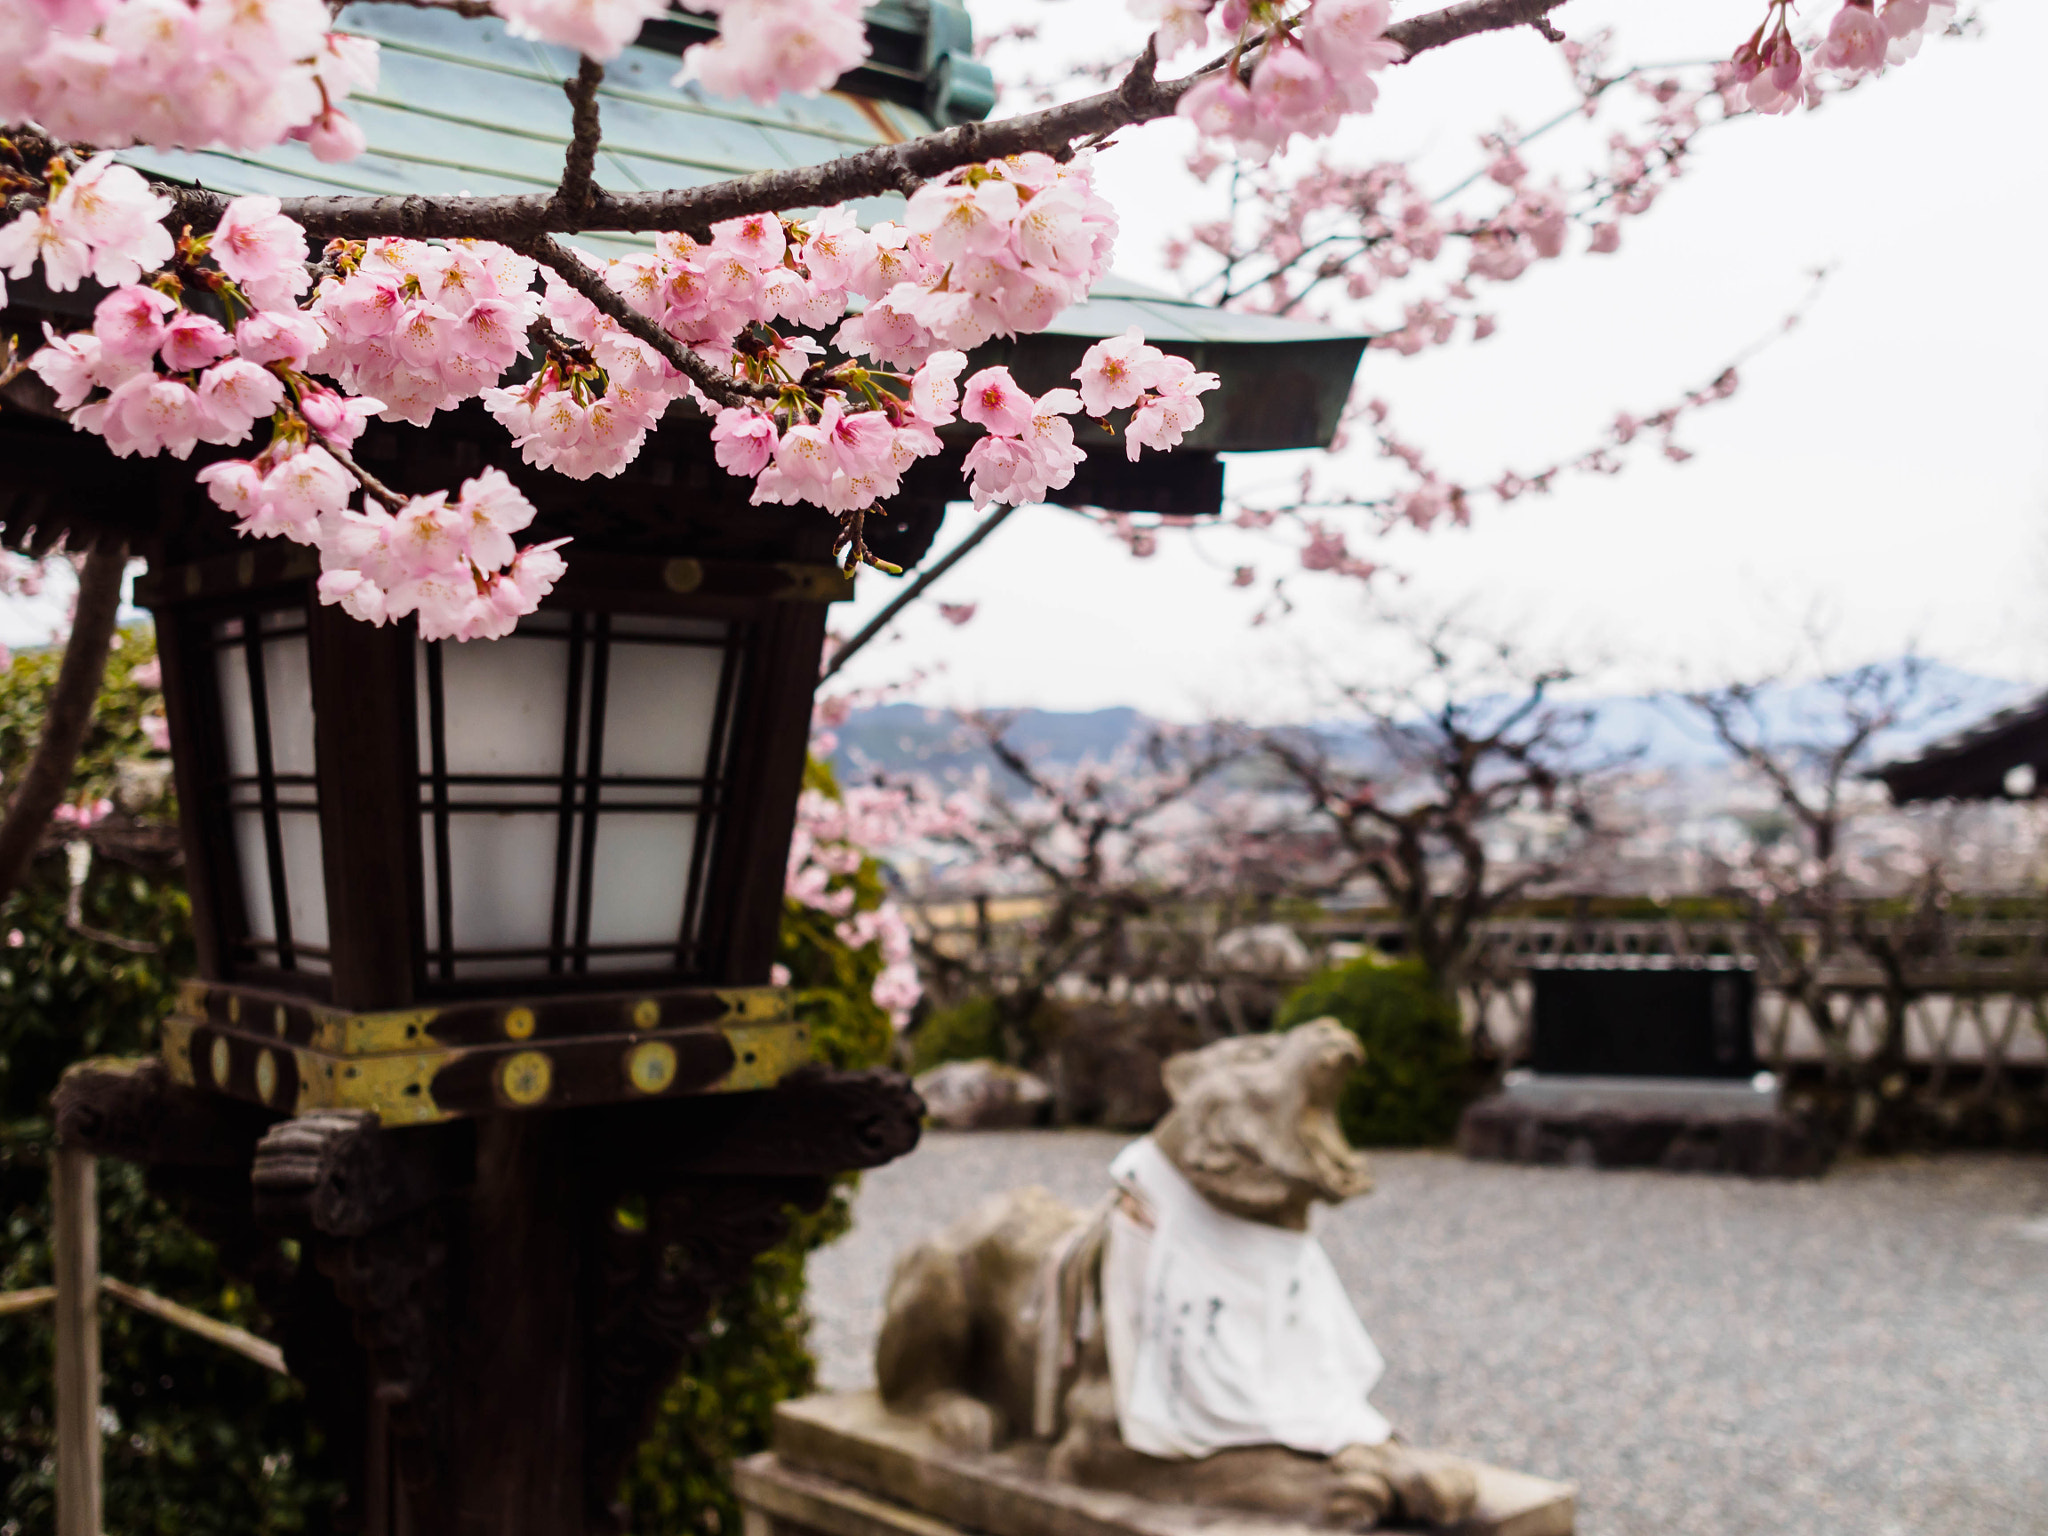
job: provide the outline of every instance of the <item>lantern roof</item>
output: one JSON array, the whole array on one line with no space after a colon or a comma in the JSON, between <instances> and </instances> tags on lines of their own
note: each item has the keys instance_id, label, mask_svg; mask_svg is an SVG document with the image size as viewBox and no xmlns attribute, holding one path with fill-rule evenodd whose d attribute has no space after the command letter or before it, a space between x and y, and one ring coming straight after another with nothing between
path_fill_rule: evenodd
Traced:
<instances>
[{"instance_id":1,"label":"lantern roof","mask_svg":"<svg viewBox=\"0 0 2048 1536\"><path fill-rule=\"evenodd\" d=\"M2048 785L2048 693L1992 714L1955 733L1933 741L1914 756L1882 765L1868 776L1884 783L1896 804L1945 799L1983 800L2032 798Z\"/></svg>"},{"instance_id":2,"label":"lantern roof","mask_svg":"<svg viewBox=\"0 0 2048 1536\"><path fill-rule=\"evenodd\" d=\"M379 88L350 98L368 149L347 164L323 165L298 141L249 152L127 150L121 158L153 175L239 196L524 194L557 186L571 127L564 85L578 67L573 51L514 36L503 21L393 4L355 4L340 12L340 27L380 42ZM784 96L769 105L711 97L693 82L674 84L684 49L715 34L713 19L677 9L653 23L609 66L598 93L604 133L595 171L600 184L626 190L690 187L760 170L807 165L985 116L996 100L991 75L974 57L967 13L949 0L885 0L865 12L871 57L823 96ZM1332 439L1367 337L1279 317L1210 309L1112 274L1042 332L987 344L969 366L1005 365L1034 394L1065 383L1089 344L1138 326L1151 341L1222 377L1221 387L1205 397L1206 419L1178 448L1131 465L1119 451L1090 453L1065 496L1078 504L1180 515L1214 514L1222 505L1223 453L1323 447ZM166 555L208 543L216 519L192 492L192 463L112 459L102 444L71 433L27 380L17 380L0 419L0 457L21 471L0 488L0 543L40 551L62 536L79 549L112 534ZM563 532L582 533L602 504L619 499L654 535L689 522L720 557L757 558L790 531L715 483L703 417L679 405L618 485L564 487L506 464L544 513L559 500ZM423 483L501 455L502 437L471 402L422 434L376 426L362 453ZM915 467L870 545L902 565L921 560L949 500L960 500L963 439ZM90 315L97 289L51 295L33 278L13 284L9 329L32 335L44 319L75 326ZM610 255L646 248L650 237L602 233L577 236L574 243ZM866 221L902 216L899 195L856 203ZM760 550L745 545L726 511L759 534Z\"/></svg>"},{"instance_id":3,"label":"lantern roof","mask_svg":"<svg viewBox=\"0 0 2048 1536\"><path fill-rule=\"evenodd\" d=\"M130 150L121 157L148 172L234 195L494 195L549 191L557 186L572 127L563 85L577 70L575 51L513 36L505 21L388 4L357 4L342 11L337 27L378 41L381 57L378 89L351 94L349 110L369 141L365 152L344 164L322 164L298 141L250 152ZM608 66L598 96L604 132L594 174L601 185L637 191L691 187L765 169L801 166L920 135L952 122L983 116L994 101L986 70L965 55L971 38L964 12L941 1L914 8L895 2L869 11L867 28L876 57L823 96L785 95L768 106L710 97L696 84L673 85L683 47L713 35L711 19L680 12L653 24ZM651 236L592 234L576 236L577 245L614 254L651 247ZM885 196L855 206L869 220L900 214L902 199Z\"/></svg>"},{"instance_id":4,"label":"lantern roof","mask_svg":"<svg viewBox=\"0 0 2048 1536\"><path fill-rule=\"evenodd\" d=\"M578 68L574 51L513 36L504 22L389 4L357 4L341 12L340 27L379 40L382 63L378 89L350 97L350 111L369 140L366 152L344 165L322 165L297 141L249 153L130 151L123 158L154 174L231 194L493 195L553 190L558 183L572 124L563 85ZM887 0L866 12L871 58L823 96L784 95L769 106L708 96L695 82L673 85L683 48L714 34L710 19L680 10L654 23L608 67L598 94L604 131L595 172L600 185L635 191L689 187L759 170L803 166L985 116L995 101L991 76L971 55L972 31L965 11L943 0ZM1088 344L1138 326L1151 341L1221 375L1224 385L1206 401L1208 421L1186 441L1190 451L1256 451L1327 446L1366 338L1339 329L1194 304L1113 274L1040 333L983 349L1036 392L1064 382ZM574 244L612 255L647 249L652 237L596 233L575 236ZM864 221L901 217L904 200L892 194L854 204Z\"/></svg>"}]
</instances>

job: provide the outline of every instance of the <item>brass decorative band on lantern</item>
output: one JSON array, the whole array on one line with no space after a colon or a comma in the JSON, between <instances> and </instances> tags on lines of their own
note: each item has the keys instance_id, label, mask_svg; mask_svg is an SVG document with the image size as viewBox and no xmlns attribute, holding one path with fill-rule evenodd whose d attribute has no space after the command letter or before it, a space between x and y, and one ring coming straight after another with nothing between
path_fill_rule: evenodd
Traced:
<instances>
[{"instance_id":1,"label":"brass decorative band on lantern","mask_svg":"<svg viewBox=\"0 0 2048 1536\"><path fill-rule=\"evenodd\" d=\"M335 1109L368 1109L386 1124L417 1124L498 1111L566 1108L638 1099L766 1089L815 1057L809 1027L791 1017L791 995L783 988L735 988L474 1002L362 1015L244 987L190 982L161 1028L161 1053L174 1080L296 1115Z\"/></svg>"}]
</instances>

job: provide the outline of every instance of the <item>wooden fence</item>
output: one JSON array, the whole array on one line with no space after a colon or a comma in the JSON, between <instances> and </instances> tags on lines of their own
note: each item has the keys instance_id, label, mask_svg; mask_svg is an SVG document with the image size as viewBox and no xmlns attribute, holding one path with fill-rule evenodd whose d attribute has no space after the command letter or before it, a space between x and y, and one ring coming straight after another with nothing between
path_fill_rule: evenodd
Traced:
<instances>
[{"instance_id":1,"label":"wooden fence","mask_svg":"<svg viewBox=\"0 0 2048 1536\"><path fill-rule=\"evenodd\" d=\"M102 1432L100 1422L100 1297L108 1297L237 1352L280 1374L287 1373L281 1350L272 1342L99 1272L96 1161L89 1153L59 1148L52 1165L54 1285L0 1293L0 1315L51 1306L55 1309L55 1425L57 1445L57 1536L102 1536Z\"/></svg>"},{"instance_id":2,"label":"wooden fence","mask_svg":"<svg viewBox=\"0 0 2048 1536\"><path fill-rule=\"evenodd\" d=\"M2048 1091L2048 921L1964 916L1943 923L1907 974L1906 1055L1918 1080L1938 1093L1966 1085L1974 1092ZM1469 1029L1508 1065L1528 1049L1532 994L1528 971L1540 960L1571 955L1745 957L1759 963L1758 1056L1780 1073L1820 1066L1830 1059L1829 1043L1801 1005L1783 990L1747 924L1735 918L1647 920L1512 918L1485 924L1460 1001ZM1252 1025L1260 1002L1299 980L1300 971L1239 968L1217 962L1218 922L1198 911L1127 928L1118 953L1060 981L1055 993L1074 1000L1174 1004L1219 1033ZM1020 972L1035 904L1028 896L930 905L912 910L913 927L930 950L969 963L975 975L1000 987ZM1886 1017L1886 979L1873 964L1853 958L1823 969L1819 988L1838 1033L1837 1058L1866 1059L1883 1046ZM1291 927L1311 967L1340 962L1370 949L1397 954L1405 943L1400 923L1371 916L1324 919ZM1818 939L1811 924L1781 929L1781 940L1811 948Z\"/></svg>"}]
</instances>

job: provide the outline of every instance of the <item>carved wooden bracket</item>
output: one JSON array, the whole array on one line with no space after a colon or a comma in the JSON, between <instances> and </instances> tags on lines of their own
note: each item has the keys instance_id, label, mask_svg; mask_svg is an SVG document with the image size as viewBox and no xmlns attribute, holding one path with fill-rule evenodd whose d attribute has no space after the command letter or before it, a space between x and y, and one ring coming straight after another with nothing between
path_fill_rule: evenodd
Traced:
<instances>
[{"instance_id":1,"label":"carved wooden bracket","mask_svg":"<svg viewBox=\"0 0 2048 1536\"><path fill-rule=\"evenodd\" d=\"M358 1237L466 1190L473 1175L474 1141L472 1127L458 1123L394 1130L383 1128L372 1113L362 1110L327 1111L280 1122L267 1131L255 1151L251 1176L257 1220L282 1231L303 1230L338 1237Z\"/></svg>"},{"instance_id":2,"label":"carved wooden bracket","mask_svg":"<svg viewBox=\"0 0 2048 1536\"><path fill-rule=\"evenodd\" d=\"M699 1339L713 1307L788 1230L790 1210L819 1207L838 1172L887 1163L916 1144L924 1106L900 1074L801 1068L767 1091L394 1127L359 1109L284 1119L247 1102L181 1085L154 1059L84 1063L68 1072L52 1102L63 1144L146 1164L152 1186L220 1250L224 1266L252 1283L277 1324L288 1367L304 1382L372 1536L384 1534L381 1512L407 1505L411 1530L451 1530L486 1513L507 1536L576 1536L616 1526L611 1499L662 1393Z\"/></svg>"}]
</instances>

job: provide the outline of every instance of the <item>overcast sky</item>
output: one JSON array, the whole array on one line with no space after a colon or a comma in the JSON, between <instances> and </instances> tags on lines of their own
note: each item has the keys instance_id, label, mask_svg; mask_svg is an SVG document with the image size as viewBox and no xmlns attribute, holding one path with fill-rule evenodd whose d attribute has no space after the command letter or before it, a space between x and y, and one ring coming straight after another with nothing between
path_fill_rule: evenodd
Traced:
<instances>
[{"instance_id":1,"label":"overcast sky","mask_svg":"<svg viewBox=\"0 0 2048 1536\"><path fill-rule=\"evenodd\" d=\"M877 685L928 672L914 696L940 703L1084 708L1123 703L1182 718L1216 710L1274 717L1314 707L1318 678L1371 676L1387 652L1369 604L1449 609L1595 674L1602 692L1711 680L1773 666L1817 618L1842 662L1895 655L1912 643L1971 670L2048 682L2048 370L2048 293L2036 276L2048 237L2038 148L2039 61L2048 57L2048 5L1989 0L1979 41L1934 40L1915 61L1811 117L1745 121L1702 137L1690 174L1626 230L1619 256L1568 256L1492 293L1499 334L1412 360L1374 351L1363 366L1404 429L1452 475L1488 482L1504 466L1530 467L1594 442L1619 408L1650 409L1703 379L1796 304L1817 264L1837 271L1805 326L1749 365L1737 399L1693 419L1683 438L1698 456L1681 468L1646 455L1616 479L1566 481L1554 497L1483 510L1473 528L1354 541L1390 567L1370 596L1351 583L1297 575L1292 616L1262 630L1248 624L1260 599L1225 585L1239 562L1273 574L1293 563L1284 547L1224 529L1164 537L1158 557L1139 563L1069 512L1026 508L943 582L936 595L980 605L973 622L954 629L927 606L848 669L847 681ZM1530 126L1571 102L1555 53L1528 31L1467 41L1389 73L1379 110L1350 131L1344 147L1359 159L1416 155L1424 186L1452 183L1476 164L1475 135L1507 114ZM1140 130L1100 159L1100 182L1123 213L1118 269L1169 286L1159 247L1200 197L1178 167L1190 141L1178 123ZM1575 36L1614 26L1619 60L1723 57L1762 15L1761 0L1569 0L1557 18ZM1123 14L1119 0L972 0L981 28L1031 15L1055 38L1098 37ZM48 638L47 603L0 611L0 640L18 645ZM1529 154L1541 174L1590 165L1585 141L1559 136ZM848 634L897 589L871 572L834 624ZM1286 479L1290 462L1245 455L1229 469L1239 488ZM963 506L950 516L940 548L974 524Z\"/></svg>"},{"instance_id":2,"label":"overcast sky","mask_svg":"<svg viewBox=\"0 0 2048 1536\"><path fill-rule=\"evenodd\" d=\"M1895 655L1913 643L1961 666L2025 681L2048 680L2048 370L2048 296L2033 275L2048 230L2037 151L2039 60L2048 57L2048 6L1990 0L1978 41L1934 40L1916 60L1813 116L1745 121L1702 136L1690 174L1626 229L1621 254L1548 262L1497 294L1498 334L1413 359L1369 352L1363 367L1405 428L1449 473L1479 480L1594 442L1619 408L1650 409L1705 378L1797 303L1815 265L1837 269L1806 325L1748 365L1737 399L1695 417L1682 435L1697 457L1680 467L1646 455L1615 479L1565 481L1557 495L1484 510L1472 528L1362 541L1399 576L1375 584L1381 600L1424 613L1451 607L1629 690L1772 668L1818 620L1842 662ZM847 668L847 680L874 685L938 667L913 696L937 702L1282 714L1313 705L1312 676L1370 675L1386 651L1355 585L1306 575L1289 582L1298 608L1280 625L1249 628L1259 597L1227 589L1225 573L1243 560L1275 573L1290 563L1281 547L1224 529L1164 538L1159 556L1137 562L1070 513L1021 510L935 590L980 612L957 630L925 611ZM1474 135L1506 113L1530 126L1570 103L1554 53L1529 32L1462 42L1391 73L1378 110L1348 144L1361 160L1418 154L1424 185L1448 185L1475 164ZM1763 13L1753 0L1570 0L1557 19L1575 37L1614 26L1619 60L1723 57ZM1177 124L1148 128L1101 158L1101 181L1124 215L1118 269L1169 286L1158 248L1191 196L1177 166L1189 142ZM1105 14L1097 0L1021 0L975 7L978 23L1036 10L1058 37ZM889 597L894 583L870 573L834 625L848 633ZM1540 172L1588 165L1584 143L1546 143L1528 154ZM1286 478L1267 456L1232 461L1233 487ZM954 508L940 546L973 525L970 509Z\"/></svg>"}]
</instances>

